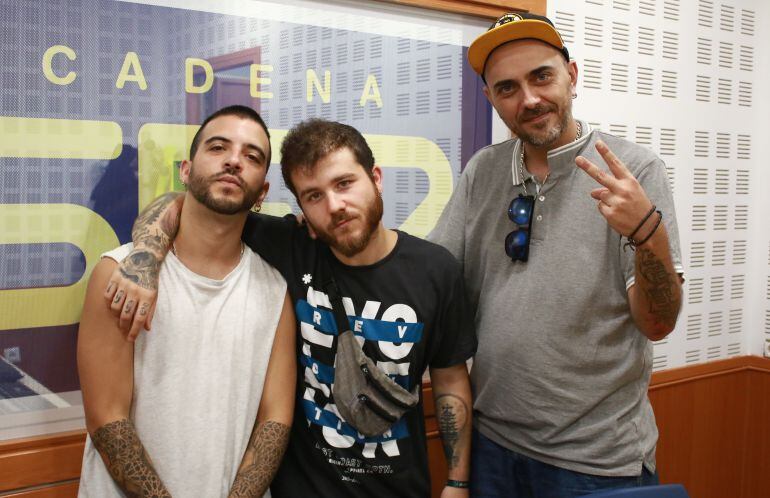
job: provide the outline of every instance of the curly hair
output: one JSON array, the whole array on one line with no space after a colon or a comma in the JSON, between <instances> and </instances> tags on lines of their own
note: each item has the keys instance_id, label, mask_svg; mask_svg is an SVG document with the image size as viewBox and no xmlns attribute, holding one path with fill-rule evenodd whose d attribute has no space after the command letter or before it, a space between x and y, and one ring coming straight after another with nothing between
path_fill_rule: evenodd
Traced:
<instances>
[{"instance_id":1,"label":"curly hair","mask_svg":"<svg viewBox=\"0 0 770 498\"><path fill-rule=\"evenodd\" d=\"M282 176L287 187L296 195L296 191L291 176L294 171L301 170L307 172L311 171L318 162L330 154L346 147L350 149L356 160L364 169L369 177L373 179L374 156L366 141L359 131L352 127L341 123L314 118L302 122L290 130L284 139L281 146L281 156Z\"/></svg>"}]
</instances>

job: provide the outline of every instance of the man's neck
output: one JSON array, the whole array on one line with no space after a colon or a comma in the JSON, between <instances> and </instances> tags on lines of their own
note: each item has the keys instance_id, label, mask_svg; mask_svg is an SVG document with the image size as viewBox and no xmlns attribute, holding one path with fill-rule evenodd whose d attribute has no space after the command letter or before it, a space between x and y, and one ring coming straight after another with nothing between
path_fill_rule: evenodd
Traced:
<instances>
[{"instance_id":1,"label":"man's neck","mask_svg":"<svg viewBox=\"0 0 770 498\"><path fill-rule=\"evenodd\" d=\"M525 168L542 183L550 171L547 159L548 152L563 146L576 140L577 136L578 128L577 122L571 117L570 120L559 138L550 144L543 146L536 146L529 143L523 143L525 162Z\"/></svg>"},{"instance_id":2,"label":"man's neck","mask_svg":"<svg viewBox=\"0 0 770 498\"><path fill-rule=\"evenodd\" d=\"M188 269L202 276L213 279L220 280L227 276L239 262L242 250L241 236L245 222L247 213L241 213L234 215L224 215L216 213L201 204L188 194L185 199L180 218L180 225L178 234L174 242L174 251L177 257Z\"/></svg>"},{"instance_id":3,"label":"man's neck","mask_svg":"<svg viewBox=\"0 0 770 498\"><path fill-rule=\"evenodd\" d=\"M398 239L398 235L394 230L386 229L381 221L371 237L366 247L358 253L349 257L342 254L331 246L331 249L336 258L345 265L352 266L364 266L376 263L389 255L394 248Z\"/></svg>"}]
</instances>

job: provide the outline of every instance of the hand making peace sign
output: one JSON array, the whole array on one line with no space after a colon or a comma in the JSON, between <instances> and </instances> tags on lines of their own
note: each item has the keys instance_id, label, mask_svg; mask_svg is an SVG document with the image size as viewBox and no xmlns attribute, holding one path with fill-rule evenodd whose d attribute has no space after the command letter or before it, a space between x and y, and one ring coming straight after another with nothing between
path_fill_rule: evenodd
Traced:
<instances>
[{"instance_id":1,"label":"hand making peace sign","mask_svg":"<svg viewBox=\"0 0 770 498\"><path fill-rule=\"evenodd\" d=\"M612 228L623 236L631 234L640 222L652 208L652 204L641 185L619 158L611 151L603 141L597 141L595 147L610 169L609 173L594 164L583 156L578 156L575 160L576 165L584 171L602 186L591 191L591 196L598 201L598 209Z\"/></svg>"}]
</instances>

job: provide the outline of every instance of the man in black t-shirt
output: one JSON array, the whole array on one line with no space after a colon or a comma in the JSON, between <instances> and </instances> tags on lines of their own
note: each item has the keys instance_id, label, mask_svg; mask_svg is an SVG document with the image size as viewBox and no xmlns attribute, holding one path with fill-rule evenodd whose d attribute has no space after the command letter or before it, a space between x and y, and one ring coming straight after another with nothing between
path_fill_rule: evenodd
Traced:
<instances>
[{"instance_id":1,"label":"man in black t-shirt","mask_svg":"<svg viewBox=\"0 0 770 498\"><path fill-rule=\"evenodd\" d=\"M450 476L441 498L467 497L470 449L471 395L465 361L475 353L476 338L458 263L445 249L396 230L387 229L382 225L381 171L362 135L350 126L321 120L309 120L291 130L282 144L282 174L302 209L307 226L299 226L293 217L250 216L242 239L285 276L297 317L298 378L296 407L289 448L271 487L273 497L425 497L431 494L422 400L380 437L363 437L338 413L331 390L335 379L336 329L324 285L332 273L341 291L345 310L367 356L408 391L420 385L424 370L429 367L438 419ZM152 225L134 228L134 233L146 234L134 243L147 257L129 259L113 277L112 293L119 288L138 302L155 299L153 284L134 277L142 286L132 285L125 279L149 273L146 267L131 267L131 261L159 263L173 238L177 200L166 197L167 209ZM134 323L131 333L136 334L142 323ZM133 317L120 316L125 324Z\"/></svg>"}]
</instances>

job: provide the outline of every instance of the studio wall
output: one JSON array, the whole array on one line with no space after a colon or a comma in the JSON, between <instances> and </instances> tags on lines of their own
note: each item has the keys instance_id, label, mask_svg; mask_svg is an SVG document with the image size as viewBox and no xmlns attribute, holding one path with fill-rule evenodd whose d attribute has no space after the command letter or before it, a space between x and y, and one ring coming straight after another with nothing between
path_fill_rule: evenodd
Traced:
<instances>
[{"instance_id":1,"label":"studio wall","mask_svg":"<svg viewBox=\"0 0 770 498\"><path fill-rule=\"evenodd\" d=\"M770 215L767 192L770 177L763 161L769 149L765 136L770 99L760 83L770 72L767 52L769 3L756 0L553 0L548 3L548 14L562 33L580 70L575 114L603 130L653 149L666 163L676 205L685 274L685 299L676 330L667 338L654 344L653 366L656 371L742 355L762 355L770 341L770 232L765 228Z\"/></svg>"}]
</instances>

